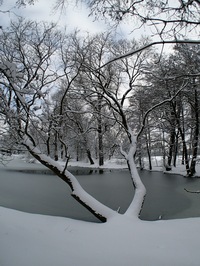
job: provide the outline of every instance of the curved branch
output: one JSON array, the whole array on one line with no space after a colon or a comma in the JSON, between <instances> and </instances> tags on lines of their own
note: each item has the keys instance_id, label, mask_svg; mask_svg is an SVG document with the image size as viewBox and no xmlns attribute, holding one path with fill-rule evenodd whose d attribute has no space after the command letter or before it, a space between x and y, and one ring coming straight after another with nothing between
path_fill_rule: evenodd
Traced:
<instances>
[{"instance_id":1,"label":"curved branch","mask_svg":"<svg viewBox=\"0 0 200 266\"><path fill-rule=\"evenodd\" d=\"M181 91L188 85L188 82L183 85L181 87L175 94L175 95L170 98L158 103L159 104L156 104L147 111L144 115L142 123L142 126L137 135L137 139L139 138L145 126L146 120L150 112L151 112L155 109L161 106L166 103L169 103L176 98Z\"/></svg>"},{"instance_id":2,"label":"curved branch","mask_svg":"<svg viewBox=\"0 0 200 266\"><path fill-rule=\"evenodd\" d=\"M200 40L176 40L166 41L162 40L164 41L156 41L143 46L137 49L116 57L110 60L99 68L102 68L116 61L129 57L153 46L157 45L174 44L200 44Z\"/></svg>"}]
</instances>

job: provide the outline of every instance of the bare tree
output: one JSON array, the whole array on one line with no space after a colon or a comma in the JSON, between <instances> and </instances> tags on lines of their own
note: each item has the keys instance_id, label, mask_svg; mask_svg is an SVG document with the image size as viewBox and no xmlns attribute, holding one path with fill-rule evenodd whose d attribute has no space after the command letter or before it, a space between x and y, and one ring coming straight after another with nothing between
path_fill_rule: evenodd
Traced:
<instances>
[{"instance_id":1,"label":"bare tree","mask_svg":"<svg viewBox=\"0 0 200 266\"><path fill-rule=\"evenodd\" d=\"M107 0L103 1L97 0L87 0L85 1L91 10L91 13L95 15L96 17L103 16L107 19L108 18L118 23L128 17L132 17L134 26L132 30L146 26L152 30L155 34L159 35L161 39L165 39L167 37L173 37L182 33L181 31L187 27L188 31L195 28L199 26L199 16L200 4L199 0L195 1L183 1L177 0L172 2L167 0L151 1L142 0L136 1L123 1Z\"/></svg>"},{"instance_id":2,"label":"bare tree","mask_svg":"<svg viewBox=\"0 0 200 266\"><path fill-rule=\"evenodd\" d=\"M62 127L59 126L60 117L57 118L58 123L55 123L55 119L51 120L49 124L48 117L41 115L47 113L51 114L52 108L52 103L50 97L55 88L56 82L65 76L57 67L55 63L58 59L59 53L62 50L60 46L62 39L60 33L56 31L54 26L44 25L40 25L36 23L19 21L18 23L12 24L10 31L2 33L0 43L0 55L1 59L0 70L0 110L5 122L9 126L9 130L16 142L26 147L30 154L68 184L72 191L72 196L102 221L105 221L117 213L104 205L87 193L80 185L76 178L66 169L66 165L61 165L54 159L49 156L45 146L52 131L57 134L62 133ZM63 93L61 100L65 97ZM61 72L61 76L57 74ZM64 106L59 105L60 108Z\"/></svg>"}]
</instances>

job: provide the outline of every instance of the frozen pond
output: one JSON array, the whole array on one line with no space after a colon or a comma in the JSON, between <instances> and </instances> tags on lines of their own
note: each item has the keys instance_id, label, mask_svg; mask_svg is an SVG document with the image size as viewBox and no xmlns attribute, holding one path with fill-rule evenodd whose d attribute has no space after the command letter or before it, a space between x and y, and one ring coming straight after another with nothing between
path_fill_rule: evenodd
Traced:
<instances>
[{"instance_id":1,"label":"frozen pond","mask_svg":"<svg viewBox=\"0 0 200 266\"><path fill-rule=\"evenodd\" d=\"M6 207L32 213L61 216L92 221L98 221L93 216L70 196L70 190L67 184L52 174L41 165L35 164L18 163L15 161L9 163L7 167L0 166L0 205ZM178 175L165 174L158 172L141 171L140 174L147 189L147 194L141 217L146 220L157 220L160 216L164 219L195 217L200 217L200 194L195 194L187 193L184 188L195 190L200 189L200 179L188 179ZM72 171L78 178L83 187L103 203L116 210L120 207L120 212L123 213L128 206L133 196L134 190L130 179L128 170L119 170L105 171L101 173L98 171L87 169L71 168Z\"/></svg>"}]
</instances>

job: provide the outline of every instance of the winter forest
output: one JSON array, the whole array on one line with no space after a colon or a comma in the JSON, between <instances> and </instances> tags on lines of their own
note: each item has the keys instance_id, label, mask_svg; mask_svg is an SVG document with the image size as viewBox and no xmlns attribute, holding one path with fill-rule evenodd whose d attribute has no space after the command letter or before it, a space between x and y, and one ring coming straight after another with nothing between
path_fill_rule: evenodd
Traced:
<instances>
[{"instance_id":1,"label":"winter forest","mask_svg":"<svg viewBox=\"0 0 200 266\"><path fill-rule=\"evenodd\" d=\"M61 159L67 162L71 158L78 160L88 160L92 165L97 158L100 165L104 165L104 160L114 157L122 158L119 148L121 144L128 145L129 133L127 134L129 126L137 135L137 146L136 159L142 168L142 158L148 156L149 160L149 167L151 171L151 155L163 155L163 164L167 167L176 166L176 159L179 154L188 171L188 175L194 175L198 149L199 121L198 113L199 61L199 44L176 44L169 53L160 55L154 48L145 49L130 57L126 57L103 67L109 60L149 44L151 40L144 38L138 41L116 40L110 33L84 37L78 32L69 35L59 32L55 25L19 20L1 34L1 93L1 109L3 129L2 142L6 146L2 148L16 151L24 148L19 148L21 136L29 136L36 146L40 147L41 151L55 160Z\"/></svg>"},{"instance_id":2,"label":"winter forest","mask_svg":"<svg viewBox=\"0 0 200 266\"><path fill-rule=\"evenodd\" d=\"M90 164L94 164L94 160L98 160L100 167L107 160L114 158L126 158L136 190L132 209L139 215L145 193L145 189L137 173L136 166L143 168L143 157L148 158L149 169L152 170L151 157L157 155L162 156L164 167L168 170L175 166L179 155L186 168L188 176L195 176L195 167L198 161L199 131L199 69L200 47L198 41L187 39L187 35L183 37L183 31L187 29L189 35L198 30L198 19L199 1L184 2L172 10L176 20L172 23L168 17L170 12L170 1L158 1L162 7L149 0L149 14L144 22L141 17L141 24L150 22L155 23L154 18L150 18L150 7L154 5L154 10L160 10L160 26L154 25L158 31L160 41L155 42L149 37L142 36L139 40L118 39L110 32L95 35L83 34L78 30L71 33L61 31L54 23L36 22L20 18L10 23L9 27L1 30L0 49L1 94L0 99L1 123L1 150L12 153L28 151L36 159L50 169L68 184L72 190L72 195L102 220L107 220L107 213L103 215L101 206L99 211L95 201L91 204L84 191L80 192L76 178L67 171L68 160L87 160ZM109 6L108 13L98 1L90 2L98 16L102 13L118 23L127 14L134 16L136 3L129 7L125 6ZM62 167L57 164L61 160L66 164ZM167 49L163 49L166 44L171 44ZM158 50L154 43L162 48ZM171 37L173 29L173 40Z\"/></svg>"},{"instance_id":3,"label":"winter forest","mask_svg":"<svg viewBox=\"0 0 200 266\"><path fill-rule=\"evenodd\" d=\"M199 266L199 218L163 220L147 221L140 219L140 214L148 192L140 176L141 172L147 171L153 175L153 161L157 157L161 158L162 170L167 175L180 164L185 170L187 184L195 183L199 176L200 114L200 42L199 38L200 0L149 0L128 1L112 0L91 0L79 1L61 0L53 1L52 12L60 12L60 18L72 3L81 15L81 7L87 8L89 16L93 22L102 21L105 30L94 33L77 29L69 31L66 25L42 20L36 20L17 15L17 10L30 10L39 3L48 4L42 0L23 0L13 1L13 8L6 10L3 5L9 2L0 0L0 14L6 17L9 22L7 26L0 23L0 182L4 182L6 175L9 180L6 161L22 155L27 158L26 165L30 171L40 166L52 173L49 182L55 178L66 185L75 201L97 218L100 223L79 221L69 217L57 217L27 213L4 207L0 197L0 266L8 265L80 266L122 266L158 266L163 265ZM113 161L125 163L133 193L131 201L125 212L120 214L120 208L115 210L100 201L82 185L79 178L69 168L70 162L85 162L88 168L104 169L104 165ZM177 193L182 196L182 205L192 206L191 197L199 197L199 190L188 191L181 186ZM2 194L11 201L9 191L14 179ZM118 33L121 26L123 30L127 26L129 33L122 36ZM27 188L21 183L17 183L17 187ZM161 200L155 197L154 201Z\"/></svg>"},{"instance_id":4,"label":"winter forest","mask_svg":"<svg viewBox=\"0 0 200 266\"><path fill-rule=\"evenodd\" d=\"M113 159L126 160L135 192L133 199L124 215L131 218L133 222L138 219L146 194L146 190L136 169L144 169L144 158L148 161L148 170L152 170L152 157L161 156L164 170L168 172L177 165L178 158L185 167L188 179L194 177L199 160L200 130L200 52L199 27L200 1L97 1L85 1L95 19L104 19L113 25L105 32L96 34L84 33L77 29L72 32L62 29L54 23L33 21L19 17L12 21L8 27L0 29L0 148L1 154L26 154L52 171L70 187L72 197L85 207L102 222L121 215L98 201L84 190L74 175L68 171L68 162L73 161L83 161L92 166L97 161L99 166L103 166L105 162ZM120 23L131 18L132 31L137 28L150 30L151 34L133 38L121 39L114 33ZM66 1L62 0L56 2L55 8L62 9ZM18 6L34 4L34 1L18 1ZM3 163L4 156L0 159Z\"/></svg>"}]
</instances>

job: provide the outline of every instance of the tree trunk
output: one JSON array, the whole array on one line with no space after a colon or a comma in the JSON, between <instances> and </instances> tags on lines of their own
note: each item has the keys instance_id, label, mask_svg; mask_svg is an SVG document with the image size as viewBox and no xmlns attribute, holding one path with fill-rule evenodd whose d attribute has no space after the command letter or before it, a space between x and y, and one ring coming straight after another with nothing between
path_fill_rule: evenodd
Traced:
<instances>
[{"instance_id":1,"label":"tree trunk","mask_svg":"<svg viewBox=\"0 0 200 266\"><path fill-rule=\"evenodd\" d=\"M99 133L99 130L98 132L99 146L99 166L102 166L104 164L104 160L103 145L103 139L102 128Z\"/></svg>"},{"instance_id":2,"label":"tree trunk","mask_svg":"<svg viewBox=\"0 0 200 266\"><path fill-rule=\"evenodd\" d=\"M179 135L177 132L176 137L175 144L174 153L173 166L176 167L176 164L178 152L178 139Z\"/></svg>"},{"instance_id":3,"label":"tree trunk","mask_svg":"<svg viewBox=\"0 0 200 266\"><path fill-rule=\"evenodd\" d=\"M166 156L165 141L165 133L163 129L162 130L162 148L163 162L163 166L166 167Z\"/></svg>"},{"instance_id":4,"label":"tree trunk","mask_svg":"<svg viewBox=\"0 0 200 266\"><path fill-rule=\"evenodd\" d=\"M174 127L171 131L170 136L169 148L168 157L167 163L170 168L171 165L173 156L175 145L175 137L176 134L175 131Z\"/></svg>"},{"instance_id":5,"label":"tree trunk","mask_svg":"<svg viewBox=\"0 0 200 266\"><path fill-rule=\"evenodd\" d=\"M49 157L51 152L50 145L51 134L50 134L52 126L52 121L51 121L48 128L48 136L46 144L47 146L47 154Z\"/></svg>"},{"instance_id":6,"label":"tree trunk","mask_svg":"<svg viewBox=\"0 0 200 266\"><path fill-rule=\"evenodd\" d=\"M102 166L104 164L104 160L103 143L103 138L102 121L102 113L101 115L102 109L102 95L99 95L98 93L98 107L97 105L98 111L98 115L97 119L98 127L98 142L99 158L99 166Z\"/></svg>"},{"instance_id":7,"label":"tree trunk","mask_svg":"<svg viewBox=\"0 0 200 266\"><path fill-rule=\"evenodd\" d=\"M54 157L55 161L58 161L58 135L56 131L55 135L55 139L54 142L55 140L54 145Z\"/></svg>"},{"instance_id":8,"label":"tree trunk","mask_svg":"<svg viewBox=\"0 0 200 266\"><path fill-rule=\"evenodd\" d=\"M78 181L75 176L62 166L60 165L48 156L42 153L39 149L35 147L31 141L26 137L23 141L23 145L27 148L30 153L35 158L46 167L53 171L56 175L69 185L71 189L72 193L71 194L79 203L90 211L93 215L97 217L100 221L105 222L109 219L120 214L101 203L89 194L83 189Z\"/></svg>"},{"instance_id":9,"label":"tree trunk","mask_svg":"<svg viewBox=\"0 0 200 266\"><path fill-rule=\"evenodd\" d=\"M136 150L136 139L132 132L129 129L129 131L131 138L130 148L128 154L125 152L121 150L122 153L126 159L128 164L131 176L132 181L135 188L135 192L134 197L126 212L125 211L125 215L129 216L135 219L135 218L139 218L140 212L141 212L145 197L146 193L146 189L143 183L142 182L137 170L136 163L135 165L134 157Z\"/></svg>"},{"instance_id":10,"label":"tree trunk","mask_svg":"<svg viewBox=\"0 0 200 266\"><path fill-rule=\"evenodd\" d=\"M196 170L196 162L198 150L199 131L199 113L198 98L197 90L195 87L195 97L194 110L195 126L194 131L194 135L192 145L193 150L191 163L190 168L190 175L193 176L195 174Z\"/></svg>"},{"instance_id":11,"label":"tree trunk","mask_svg":"<svg viewBox=\"0 0 200 266\"><path fill-rule=\"evenodd\" d=\"M67 156L67 154L66 154L64 145L61 143L60 146L60 156L63 161Z\"/></svg>"},{"instance_id":12,"label":"tree trunk","mask_svg":"<svg viewBox=\"0 0 200 266\"><path fill-rule=\"evenodd\" d=\"M86 153L90 163L92 166L94 163L94 162L92 158L91 153L89 149L86 149Z\"/></svg>"},{"instance_id":13,"label":"tree trunk","mask_svg":"<svg viewBox=\"0 0 200 266\"><path fill-rule=\"evenodd\" d=\"M146 135L145 133L146 137L146 145L148 157L149 165L149 170L152 170L151 154L151 141L150 132L148 124L148 120L147 118L147 122Z\"/></svg>"},{"instance_id":14,"label":"tree trunk","mask_svg":"<svg viewBox=\"0 0 200 266\"><path fill-rule=\"evenodd\" d=\"M79 144L77 140L76 147L76 160L78 163L79 159Z\"/></svg>"},{"instance_id":15,"label":"tree trunk","mask_svg":"<svg viewBox=\"0 0 200 266\"><path fill-rule=\"evenodd\" d=\"M142 149L141 145L142 147L141 142L141 138L139 138L138 143L138 148L137 153L140 169L141 170L143 170L144 167L142 159Z\"/></svg>"},{"instance_id":16,"label":"tree trunk","mask_svg":"<svg viewBox=\"0 0 200 266\"><path fill-rule=\"evenodd\" d=\"M189 176L190 171L189 166L189 161L187 147L185 139L185 133L184 118L183 107L182 110L182 118L183 130L181 127L180 123L180 119L177 117L176 116L176 121L178 126L178 130L180 134L182 142L183 149L182 160L182 164L184 164L185 162L186 170L186 171Z\"/></svg>"},{"instance_id":17,"label":"tree trunk","mask_svg":"<svg viewBox=\"0 0 200 266\"><path fill-rule=\"evenodd\" d=\"M185 135L181 128L179 128L179 131L181 136L183 148L183 155L184 161L186 168L187 174L191 173L190 172L189 165L189 161L188 156L187 147L185 139Z\"/></svg>"},{"instance_id":18,"label":"tree trunk","mask_svg":"<svg viewBox=\"0 0 200 266\"><path fill-rule=\"evenodd\" d=\"M152 170L152 166L151 157L151 151L149 146L150 146L147 139L146 140L146 145L148 158L149 164L149 170Z\"/></svg>"}]
</instances>

